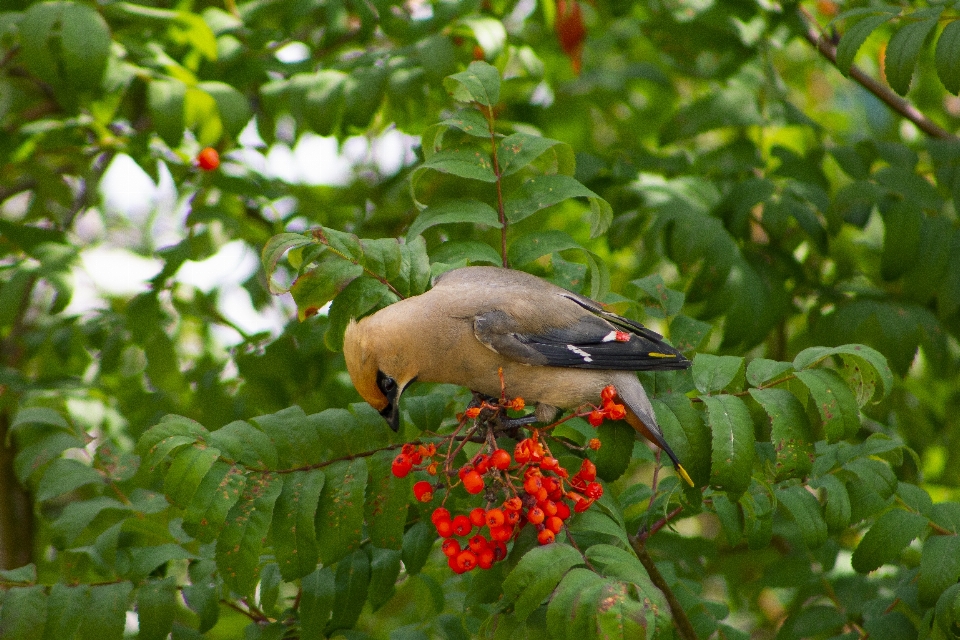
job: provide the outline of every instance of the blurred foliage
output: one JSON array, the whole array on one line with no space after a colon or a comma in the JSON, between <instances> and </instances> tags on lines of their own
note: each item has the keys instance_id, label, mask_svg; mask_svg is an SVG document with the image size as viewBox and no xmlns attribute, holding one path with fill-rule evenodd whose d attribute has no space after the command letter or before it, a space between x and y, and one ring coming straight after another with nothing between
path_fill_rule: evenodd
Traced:
<instances>
[{"instance_id":1,"label":"blurred foliage","mask_svg":"<svg viewBox=\"0 0 960 640\"><path fill-rule=\"evenodd\" d=\"M253 0L170 3L6 0L0 13L0 553L0 638L132 636L125 613L136 610L141 637L370 637L411 638L639 636L952 638L960 628L960 397L956 382L960 367L960 141L960 6L951 2L686 2ZM508 559L488 571L453 576L406 484L388 476L391 451L425 431L447 433L469 397L462 389L424 385L405 395L401 434L395 437L352 389L338 350L346 320L427 288L430 275L465 264L501 264L506 260L652 326L695 359L690 372L643 376L669 440L703 490L683 490L673 476L648 487L653 458L647 448L606 450L603 508L576 516L567 541L531 553L533 537L518 538ZM291 290L299 311L278 334L249 334L222 310L224 291L205 292L180 282L177 271L237 240L264 256L265 267L242 286L259 313L277 313L276 291ZM159 271L138 295L108 295L95 311L68 313L78 272L92 248L114 245L157 261ZM341 184L281 179L270 160L320 135L367 150ZM145 196L145 216L111 208L106 178L127 161L174 194L172 203ZM418 140L417 156L389 169L376 150L398 133ZM574 419L554 434L580 445L596 432ZM220 151L220 169L202 172L193 160L205 146ZM835 57L836 67L819 55L810 38Z\"/></svg>"}]
</instances>

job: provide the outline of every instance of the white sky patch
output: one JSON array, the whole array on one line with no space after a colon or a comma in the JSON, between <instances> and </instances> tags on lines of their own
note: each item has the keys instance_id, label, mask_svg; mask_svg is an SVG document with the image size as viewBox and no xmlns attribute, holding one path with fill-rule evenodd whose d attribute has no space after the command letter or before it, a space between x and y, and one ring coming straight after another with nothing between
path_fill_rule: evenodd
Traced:
<instances>
[{"instance_id":1,"label":"white sky patch","mask_svg":"<svg viewBox=\"0 0 960 640\"><path fill-rule=\"evenodd\" d=\"M306 44L298 41L294 41L287 44L282 47L275 52L275 56L281 63L294 63L301 62L309 58L310 51Z\"/></svg>"},{"instance_id":2,"label":"white sky patch","mask_svg":"<svg viewBox=\"0 0 960 640\"><path fill-rule=\"evenodd\" d=\"M100 188L103 196L104 206L108 212L121 214L135 224L142 224L147 220L157 201L157 186L146 172L127 154L120 153L115 156L101 179Z\"/></svg>"},{"instance_id":3,"label":"white sky patch","mask_svg":"<svg viewBox=\"0 0 960 640\"><path fill-rule=\"evenodd\" d=\"M105 296L131 296L148 290L148 280L155 276L162 268L162 260L151 258L146 258L124 248L102 245L81 251L79 264L73 267L72 272L74 290L69 304L64 313L68 315L80 315L106 307Z\"/></svg>"},{"instance_id":4,"label":"white sky patch","mask_svg":"<svg viewBox=\"0 0 960 640\"><path fill-rule=\"evenodd\" d=\"M293 157L300 168L302 180L305 184L318 185L344 186L350 183L353 176L353 163L339 153L337 141L334 137L322 137L308 132L300 138L293 151Z\"/></svg>"},{"instance_id":5,"label":"white sky patch","mask_svg":"<svg viewBox=\"0 0 960 640\"><path fill-rule=\"evenodd\" d=\"M179 282L193 286L207 294L215 288L232 285L239 285L249 279L259 266L259 260L250 247L240 240L236 240L222 246L217 253L202 261L187 260L175 274L175 279Z\"/></svg>"}]
</instances>

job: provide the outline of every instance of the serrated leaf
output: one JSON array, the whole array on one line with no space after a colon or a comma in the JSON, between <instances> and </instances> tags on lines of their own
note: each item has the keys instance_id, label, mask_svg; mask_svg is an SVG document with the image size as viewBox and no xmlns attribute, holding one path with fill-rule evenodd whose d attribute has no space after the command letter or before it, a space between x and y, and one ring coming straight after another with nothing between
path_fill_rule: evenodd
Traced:
<instances>
[{"instance_id":1,"label":"serrated leaf","mask_svg":"<svg viewBox=\"0 0 960 640\"><path fill-rule=\"evenodd\" d=\"M621 421L604 421L597 429L596 434L601 442L601 448L597 451L595 461L597 468L597 474L606 481L611 482L622 476L631 460L636 433L632 427Z\"/></svg>"},{"instance_id":2,"label":"serrated leaf","mask_svg":"<svg viewBox=\"0 0 960 640\"><path fill-rule=\"evenodd\" d=\"M440 122L439 125L450 127L454 127L472 136L484 138L490 138L490 131L488 123L486 119L480 112L475 109L468 108L458 110L454 115ZM425 141L423 146L428 147L432 145L426 144L427 135L425 132L424 137Z\"/></svg>"},{"instance_id":3,"label":"serrated leaf","mask_svg":"<svg viewBox=\"0 0 960 640\"><path fill-rule=\"evenodd\" d=\"M527 264L545 255L570 249L582 249L582 247L565 232L553 230L528 232L513 240L508 249L508 258L511 265L517 267Z\"/></svg>"},{"instance_id":4,"label":"serrated leaf","mask_svg":"<svg viewBox=\"0 0 960 640\"><path fill-rule=\"evenodd\" d=\"M309 418L299 406L295 405L274 413L251 419L272 440L278 455L278 465L284 468L292 468L303 467L321 462L321 443L315 419Z\"/></svg>"},{"instance_id":5,"label":"serrated leaf","mask_svg":"<svg viewBox=\"0 0 960 640\"><path fill-rule=\"evenodd\" d=\"M366 602L370 579L370 562L366 552L360 548L338 561L335 579L335 594L333 606L333 614L328 626L329 631L352 628L357 622Z\"/></svg>"},{"instance_id":6,"label":"serrated leaf","mask_svg":"<svg viewBox=\"0 0 960 640\"><path fill-rule=\"evenodd\" d=\"M327 480L320 495L315 524L320 560L325 565L331 564L358 548L363 537L362 532L365 490L368 478L366 462L363 458L347 462L337 462L324 469Z\"/></svg>"},{"instance_id":7,"label":"serrated leaf","mask_svg":"<svg viewBox=\"0 0 960 640\"><path fill-rule=\"evenodd\" d=\"M583 564L583 559L578 551L566 544L552 544L533 548L522 557L517 565L504 580L503 587L504 601L514 603L514 613L521 621L526 619L554 590L565 574L572 568Z\"/></svg>"},{"instance_id":8,"label":"serrated leaf","mask_svg":"<svg viewBox=\"0 0 960 640\"><path fill-rule=\"evenodd\" d=\"M655 603L659 606L665 606L666 602L664 596L653 583L644 567L633 552L612 545L598 544L590 547L585 553L586 557L604 576L616 578L635 585L644 598Z\"/></svg>"},{"instance_id":9,"label":"serrated leaf","mask_svg":"<svg viewBox=\"0 0 960 640\"><path fill-rule=\"evenodd\" d=\"M175 456L164 478L164 493L176 504L185 508L191 501L204 477L219 457L220 451L214 448L204 448L193 446L185 448Z\"/></svg>"},{"instance_id":10,"label":"serrated leaf","mask_svg":"<svg viewBox=\"0 0 960 640\"><path fill-rule=\"evenodd\" d=\"M851 524L852 510L850 496L844 483L835 474L828 474L818 479L815 484L825 490L826 494L824 500L824 517L829 531L836 532L846 529Z\"/></svg>"},{"instance_id":11,"label":"serrated leaf","mask_svg":"<svg viewBox=\"0 0 960 640\"><path fill-rule=\"evenodd\" d=\"M653 605L644 597L638 595L635 588L622 582L608 582L602 589L600 599L601 604L596 613L596 631L599 637L628 639L654 636L657 630L656 617L659 608Z\"/></svg>"},{"instance_id":12,"label":"serrated leaf","mask_svg":"<svg viewBox=\"0 0 960 640\"><path fill-rule=\"evenodd\" d=\"M44 640L60 640L66 638L75 638L79 630L83 615L88 605L90 586L81 584L74 586L59 582L51 587L48 602L48 609L46 623L43 636Z\"/></svg>"},{"instance_id":13,"label":"serrated leaf","mask_svg":"<svg viewBox=\"0 0 960 640\"><path fill-rule=\"evenodd\" d=\"M443 82L444 86L454 99L460 102L476 102L487 107L492 107L499 102L500 80L499 70L484 61L473 61L465 71L448 76Z\"/></svg>"},{"instance_id":14,"label":"serrated leaf","mask_svg":"<svg viewBox=\"0 0 960 640\"><path fill-rule=\"evenodd\" d=\"M526 181L513 193L508 194L504 202L504 208L506 216L511 222L517 222L526 218L540 210L554 205L567 199L582 197L599 199L598 195L571 176L559 174L532 177Z\"/></svg>"},{"instance_id":15,"label":"serrated leaf","mask_svg":"<svg viewBox=\"0 0 960 640\"><path fill-rule=\"evenodd\" d=\"M680 393L671 393L659 396L652 401L656 416L666 439L680 459L685 469L694 481L696 486L705 486L709 480L711 457L712 435L703 418L704 414L692 406L689 398Z\"/></svg>"},{"instance_id":16,"label":"serrated leaf","mask_svg":"<svg viewBox=\"0 0 960 640\"><path fill-rule=\"evenodd\" d=\"M368 535L372 544L383 549L398 550L402 547L404 530L407 514L406 506L411 494L410 487L411 480L410 476L402 479L394 477L390 470L395 451L382 451L368 458L369 479L366 489L364 514Z\"/></svg>"},{"instance_id":17,"label":"serrated leaf","mask_svg":"<svg viewBox=\"0 0 960 640\"><path fill-rule=\"evenodd\" d=\"M769 389L750 389L749 393L763 408L771 419L771 441L777 454L776 477L778 481L786 478L806 476L811 470L814 453L812 433L804 407L792 393L783 389L767 388Z\"/></svg>"},{"instance_id":18,"label":"serrated leaf","mask_svg":"<svg viewBox=\"0 0 960 640\"><path fill-rule=\"evenodd\" d=\"M230 510L217 540L216 553L217 567L226 584L239 594L252 595L259 575L261 551L269 529L275 503L282 489L282 482L274 475L267 473L257 473L250 477L240 498Z\"/></svg>"},{"instance_id":19,"label":"serrated leaf","mask_svg":"<svg viewBox=\"0 0 960 640\"><path fill-rule=\"evenodd\" d=\"M464 241L448 241L433 249L430 255L431 262L435 264L484 263L500 266L502 265L502 259L498 251L484 242L469 240Z\"/></svg>"},{"instance_id":20,"label":"serrated leaf","mask_svg":"<svg viewBox=\"0 0 960 640\"><path fill-rule=\"evenodd\" d=\"M277 468L279 459L276 447L268 435L248 422L237 420L226 425L210 433L206 439L210 446L218 448L225 456L246 466L256 469L264 470Z\"/></svg>"},{"instance_id":21,"label":"serrated leaf","mask_svg":"<svg viewBox=\"0 0 960 640\"><path fill-rule=\"evenodd\" d=\"M402 553L402 560L407 572L411 575L419 574L426 562L437 538L436 530L425 522L421 521L416 523L407 530L404 535Z\"/></svg>"},{"instance_id":22,"label":"serrated leaf","mask_svg":"<svg viewBox=\"0 0 960 640\"><path fill-rule=\"evenodd\" d=\"M426 248L426 240L421 236L417 236L413 240L401 245L401 272L397 279L392 283L402 296L414 296L423 293L430 286L431 270L430 263Z\"/></svg>"},{"instance_id":23,"label":"serrated leaf","mask_svg":"<svg viewBox=\"0 0 960 640\"><path fill-rule=\"evenodd\" d=\"M755 358L748 363L746 371L746 379L749 384L755 386L760 386L768 382L780 377L788 372L792 371L793 367L790 363L761 358Z\"/></svg>"},{"instance_id":24,"label":"serrated leaf","mask_svg":"<svg viewBox=\"0 0 960 640\"><path fill-rule=\"evenodd\" d=\"M123 638L126 616L133 585L128 581L123 582L92 586L89 593L89 598L80 628L79 637L83 640L119 640Z\"/></svg>"},{"instance_id":25,"label":"serrated leaf","mask_svg":"<svg viewBox=\"0 0 960 640\"><path fill-rule=\"evenodd\" d=\"M552 638L596 638L595 617L602 589L607 580L587 569L576 567L566 573L557 588L547 608L547 628Z\"/></svg>"},{"instance_id":26,"label":"serrated leaf","mask_svg":"<svg viewBox=\"0 0 960 640\"><path fill-rule=\"evenodd\" d=\"M188 607L196 613L199 619L198 632L204 633L214 627L219 619L220 595L220 590L216 574L216 564L211 558L190 563L188 570L191 584L182 586L183 597Z\"/></svg>"},{"instance_id":27,"label":"serrated leaf","mask_svg":"<svg viewBox=\"0 0 960 640\"><path fill-rule=\"evenodd\" d=\"M271 535L276 560L284 580L289 581L305 576L314 570L319 559L314 520L320 495L325 482L325 475L321 469L286 474L283 480L283 486L275 504L271 526Z\"/></svg>"},{"instance_id":28,"label":"serrated leaf","mask_svg":"<svg viewBox=\"0 0 960 640\"><path fill-rule=\"evenodd\" d=\"M325 631L333 608L336 589L334 574L330 567L318 567L315 571L302 579L300 604L301 638L305 640L319 640L327 638Z\"/></svg>"},{"instance_id":29,"label":"serrated leaf","mask_svg":"<svg viewBox=\"0 0 960 640\"><path fill-rule=\"evenodd\" d=\"M76 460L65 458L60 458L55 460L46 468L37 485L34 498L39 503L65 494L90 484L104 484L104 477L94 469Z\"/></svg>"},{"instance_id":30,"label":"serrated leaf","mask_svg":"<svg viewBox=\"0 0 960 640\"><path fill-rule=\"evenodd\" d=\"M677 314L682 307L685 297L682 292L668 288L662 277L659 273L631 281L630 284L634 285L654 301L653 305L646 299L640 300L649 313L653 313L659 317L668 317Z\"/></svg>"},{"instance_id":31,"label":"serrated leaf","mask_svg":"<svg viewBox=\"0 0 960 640\"><path fill-rule=\"evenodd\" d=\"M247 476L236 466L217 461L201 482L193 498L184 513L184 529L191 535L204 542L210 542L217 538L229 512L238 501L246 486Z\"/></svg>"},{"instance_id":32,"label":"serrated leaf","mask_svg":"<svg viewBox=\"0 0 960 640\"><path fill-rule=\"evenodd\" d=\"M185 442L190 442L205 438L209 433L202 425L188 418L175 415L168 415L163 417L159 423L146 431L137 442L136 452L145 459L149 456L157 458L156 448L160 443L172 437L186 436Z\"/></svg>"},{"instance_id":33,"label":"serrated leaf","mask_svg":"<svg viewBox=\"0 0 960 640\"><path fill-rule=\"evenodd\" d=\"M371 607L374 612L386 603L396 593L396 585L401 567L401 554L399 550L385 549L372 546L366 548L370 555L370 581L368 593L368 597Z\"/></svg>"},{"instance_id":34,"label":"serrated leaf","mask_svg":"<svg viewBox=\"0 0 960 640\"><path fill-rule=\"evenodd\" d=\"M747 408L740 398L730 395L706 396L701 398L707 409L707 423L712 433L712 446L710 483L736 496L746 490L750 483L754 457L754 432L751 417Z\"/></svg>"},{"instance_id":35,"label":"serrated leaf","mask_svg":"<svg viewBox=\"0 0 960 640\"><path fill-rule=\"evenodd\" d=\"M929 17L917 20L904 21L901 27L894 32L886 48L885 63L885 73L888 83L899 95L904 96L909 91L914 69L921 49L928 36L936 26L943 8L932 11L922 11L924 15L934 13ZM916 14L922 12L916 12L910 18L915 18Z\"/></svg>"},{"instance_id":36,"label":"serrated leaf","mask_svg":"<svg viewBox=\"0 0 960 640\"><path fill-rule=\"evenodd\" d=\"M904 548L924 531L928 524L928 519L914 513L898 509L893 509L880 516L863 537L852 555L852 566L857 572L867 573L876 569L887 563L896 561Z\"/></svg>"},{"instance_id":37,"label":"serrated leaf","mask_svg":"<svg viewBox=\"0 0 960 640\"><path fill-rule=\"evenodd\" d=\"M743 370L744 358L733 356L720 356L698 353L694 358L693 364L691 369L694 383L699 391L704 394L713 393L723 390L733 383Z\"/></svg>"},{"instance_id":38,"label":"serrated leaf","mask_svg":"<svg viewBox=\"0 0 960 640\"><path fill-rule=\"evenodd\" d=\"M718 518L728 546L732 548L737 546L743 538L744 530L744 526L743 517L738 504L734 502L724 493L716 493L712 498L712 507Z\"/></svg>"},{"instance_id":39,"label":"serrated leaf","mask_svg":"<svg viewBox=\"0 0 960 640\"><path fill-rule=\"evenodd\" d=\"M574 536L580 546L584 547L596 543L614 544L619 542L624 548L629 547L629 543L623 522L616 522L614 514L594 507L578 515L572 522L569 530Z\"/></svg>"},{"instance_id":40,"label":"serrated leaf","mask_svg":"<svg viewBox=\"0 0 960 640\"><path fill-rule=\"evenodd\" d=\"M52 408L44 407L27 407L19 409L10 425L11 433L30 425L40 425L49 426L73 434L73 430L61 413Z\"/></svg>"},{"instance_id":41,"label":"serrated leaf","mask_svg":"<svg viewBox=\"0 0 960 640\"><path fill-rule=\"evenodd\" d=\"M795 485L778 488L775 495L778 500L792 516L799 529L805 545L810 549L817 549L826 542L828 534L827 525L821 514L820 506L816 498L802 486Z\"/></svg>"},{"instance_id":42,"label":"serrated leaf","mask_svg":"<svg viewBox=\"0 0 960 640\"><path fill-rule=\"evenodd\" d=\"M0 636L5 638L31 640L42 638L47 615L48 597L42 584L23 587L14 587L5 591L0 610Z\"/></svg>"},{"instance_id":43,"label":"serrated leaf","mask_svg":"<svg viewBox=\"0 0 960 640\"><path fill-rule=\"evenodd\" d=\"M923 545L920 563L919 581L918 582L920 603L924 606L933 606L939 597L946 589L960 580L960 536L954 535L941 535L928 537Z\"/></svg>"},{"instance_id":44,"label":"serrated leaf","mask_svg":"<svg viewBox=\"0 0 960 640\"><path fill-rule=\"evenodd\" d=\"M573 164L573 153L570 146L558 140L522 133L514 133L500 140L497 147L500 175L505 177L516 173L552 149L557 157L558 173L568 175L572 174Z\"/></svg>"},{"instance_id":45,"label":"serrated leaf","mask_svg":"<svg viewBox=\"0 0 960 640\"><path fill-rule=\"evenodd\" d=\"M487 204L476 200L455 200L445 202L435 206L431 206L422 211L414 221L407 233L407 240L412 241L414 237L420 235L427 229L435 225L459 223L469 223L483 225L498 229L502 226L499 221L497 212Z\"/></svg>"},{"instance_id":46,"label":"serrated leaf","mask_svg":"<svg viewBox=\"0 0 960 640\"><path fill-rule=\"evenodd\" d=\"M946 89L953 94L960 94L960 20L953 20L945 26L938 39L935 51L935 64L938 76Z\"/></svg>"},{"instance_id":47,"label":"serrated leaf","mask_svg":"<svg viewBox=\"0 0 960 640\"><path fill-rule=\"evenodd\" d=\"M298 318L302 321L315 314L353 280L363 274L363 266L340 259L330 259L322 262L316 267L304 273L295 280L290 289L290 293L297 305L298 313Z\"/></svg>"},{"instance_id":48,"label":"serrated leaf","mask_svg":"<svg viewBox=\"0 0 960 640\"><path fill-rule=\"evenodd\" d=\"M797 378L806 385L823 423L824 432L829 443L852 437L859 429L860 425L859 412L856 400L846 383L835 370L828 369L810 369L796 372Z\"/></svg>"},{"instance_id":49,"label":"serrated leaf","mask_svg":"<svg viewBox=\"0 0 960 640\"><path fill-rule=\"evenodd\" d=\"M670 322L670 337L677 349L683 352L694 350L700 348L712 330L713 326L708 323L697 320L684 314L679 314Z\"/></svg>"},{"instance_id":50,"label":"serrated leaf","mask_svg":"<svg viewBox=\"0 0 960 640\"><path fill-rule=\"evenodd\" d=\"M850 382L858 401L858 405L862 407L868 402L881 400L888 396L893 386L893 375L884 356L874 349L860 344L849 344L836 347L811 347L800 352L793 361L794 369L800 370L812 367L833 355L838 355L844 363L843 374Z\"/></svg>"},{"instance_id":51,"label":"serrated leaf","mask_svg":"<svg viewBox=\"0 0 960 640\"><path fill-rule=\"evenodd\" d=\"M271 237L264 246L261 252L261 259L266 275L269 291L276 295L288 292L290 287L277 286L273 279L273 274L279 261L288 250L314 244L314 240L300 233L281 233Z\"/></svg>"},{"instance_id":52,"label":"serrated leaf","mask_svg":"<svg viewBox=\"0 0 960 640\"><path fill-rule=\"evenodd\" d=\"M836 50L836 66L845 75L849 75L854 58L866 39L880 26L895 17L895 13L883 13L868 16L847 27L841 38Z\"/></svg>"},{"instance_id":53,"label":"serrated leaf","mask_svg":"<svg viewBox=\"0 0 960 640\"><path fill-rule=\"evenodd\" d=\"M178 591L175 577L170 576L162 580L150 580L139 588L137 595L137 609L139 633L138 638L146 640L164 640L171 631L178 604Z\"/></svg>"}]
</instances>

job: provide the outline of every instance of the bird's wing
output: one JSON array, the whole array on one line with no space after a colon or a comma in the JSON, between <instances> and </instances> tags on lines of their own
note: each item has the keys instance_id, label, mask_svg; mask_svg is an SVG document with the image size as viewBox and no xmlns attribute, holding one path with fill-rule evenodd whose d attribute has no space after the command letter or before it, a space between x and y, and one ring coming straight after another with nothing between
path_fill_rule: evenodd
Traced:
<instances>
[{"instance_id":1,"label":"bird's wing","mask_svg":"<svg viewBox=\"0 0 960 640\"><path fill-rule=\"evenodd\" d=\"M513 317L507 311L497 309L477 315L474 320L474 333L481 343L503 356L525 364L545 366L637 371L646 370L683 369L691 364L680 352L665 343L660 335L637 323L604 310L591 300L570 294L562 296L562 304L578 304L585 312L561 326L542 327L536 331L525 331L523 320Z\"/></svg>"}]
</instances>

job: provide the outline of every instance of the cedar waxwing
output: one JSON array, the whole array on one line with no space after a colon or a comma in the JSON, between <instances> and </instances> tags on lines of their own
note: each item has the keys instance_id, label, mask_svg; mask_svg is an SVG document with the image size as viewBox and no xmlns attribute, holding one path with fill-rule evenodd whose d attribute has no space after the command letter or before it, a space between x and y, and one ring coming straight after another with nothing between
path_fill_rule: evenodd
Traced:
<instances>
[{"instance_id":1,"label":"cedar waxwing","mask_svg":"<svg viewBox=\"0 0 960 640\"><path fill-rule=\"evenodd\" d=\"M351 320L344 335L344 354L349 375L361 396L384 416L395 431L399 425L398 399L403 391L413 380L457 384L490 397L499 398L503 387L507 397L518 397L537 405L536 416L540 422L550 421L558 408L572 409L588 403L598 404L602 389L613 384L630 425L668 454L682 478L693 484L663 436L647 395L634 371L684 369L691 364L680 352L663 342L660 335L635 322L604 310L600 304L526 273L498 267L464 267L441 274L428 292L393 304L357 322Z\"/></svg>"}]
</instances>

